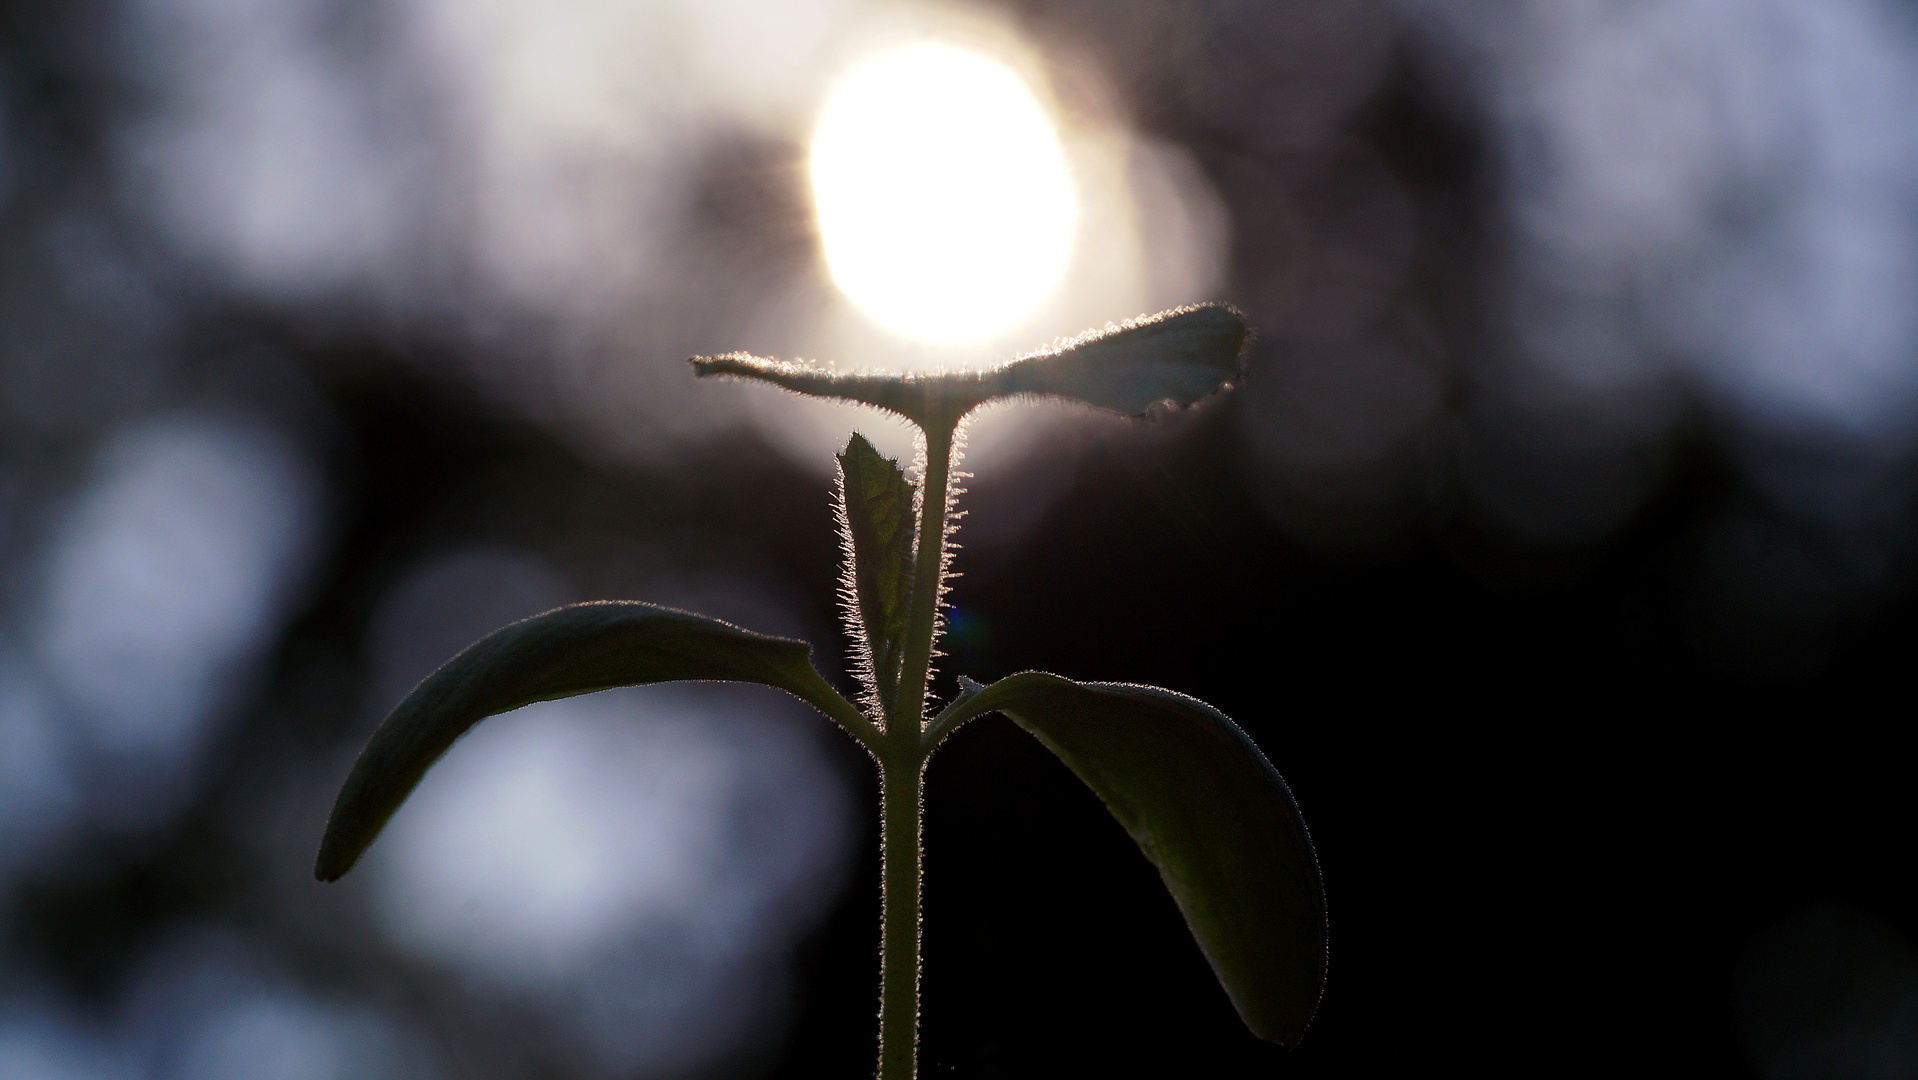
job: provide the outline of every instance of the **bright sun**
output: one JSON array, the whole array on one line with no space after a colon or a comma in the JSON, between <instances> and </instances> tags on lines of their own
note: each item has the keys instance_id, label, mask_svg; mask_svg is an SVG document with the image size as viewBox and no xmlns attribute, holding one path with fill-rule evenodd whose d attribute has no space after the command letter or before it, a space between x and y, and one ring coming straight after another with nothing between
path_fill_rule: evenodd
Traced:
<instances>
[{"instance_id":1,"label":"bright sun","mask_svg":"<svg viewBox=\"0 0 1918 1080\"><path fill-rule=\"evenodd\" d=\"M833 279L871 317L896 333L931 341L958 341L993 336L1033 309L1058 283L1070 254L1074 223L1074 199L1058 137L1034 96L1009 69L982 56L944 45L918 45L883 57L856 70L834 91L815 130L810 159L811 186L826 257Z\"/></svg>"}]
</instances>

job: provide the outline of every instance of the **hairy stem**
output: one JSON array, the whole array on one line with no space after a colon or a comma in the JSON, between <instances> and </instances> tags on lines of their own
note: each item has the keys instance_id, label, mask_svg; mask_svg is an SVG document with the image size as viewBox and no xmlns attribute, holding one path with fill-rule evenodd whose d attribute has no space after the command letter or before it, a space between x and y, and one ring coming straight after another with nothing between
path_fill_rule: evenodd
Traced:
<instances>
[{"instance_id":1,"label":"hairy stem","mask_svg":"<svg viewBox=\"0 0 1918 1080\"><path fill-rule=\"evenodd\" d=\"M924 429L926 438L926 471L922 486L922 500L914 584L910 602L906 644L897 699L898 723L889 726L905 729L908 716L915 743L922 720L937 618L937 609L945 568L947 493L954 426L934 425Z\"/></svg>"},{"instance_id":2,"label":"hairy stem","mask_svg":"<svg viewBox=\"0 0 1918 1080\"><path fill-rule=\"evenodd\" d=\"M954 424L926 427L926 472L923 480L915 577L909 608L905 652L898 691L891 708L878 756L882 780L882 985L880 1031L879 1080L915 1080L918 1036L921 860L921 784L928 753L922 746L925 701L944 569L948 486Z\"/></svg>"}]
</instances>

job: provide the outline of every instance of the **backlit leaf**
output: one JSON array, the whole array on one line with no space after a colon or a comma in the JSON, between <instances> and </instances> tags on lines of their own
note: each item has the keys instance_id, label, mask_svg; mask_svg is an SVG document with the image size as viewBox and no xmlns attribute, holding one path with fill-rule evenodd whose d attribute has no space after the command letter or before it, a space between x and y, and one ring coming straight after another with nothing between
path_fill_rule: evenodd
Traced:
<instances>
[{"instance_id":1,"label":"backlit leaf","mask_svg":"<svg viewBox=\"0 0 1918 1080\"><path fill-rule=\"evenodd\" d=\"M864 647L861 676L889 716L894 715L914 577L914 487L894 461L881 456L863 436L855 433L838 459L841 468L843 525L848 548L844 594Z\"/></svg>"},{"instance_id":2,"label":"backlit leaf","mask_svg":"<svg viewBox=\"0 0 1918 1080\"><path fill-rule=\"evenodd\" d=\"M1250 329L1235 309L1222 305L1203 305L1159 313L1101 332L1087 334L1041 354L1020 360L991 374L995 397L1028 394L1063 397L1127 415L1141 414L1157 403L1191 406L1240 376L1241 354Z\"/></svg>"},{"instance_id":3,"label":"backlit leaf","mask_svg":"<svg viewBox=\"0 0 1918 1080\"><path fill-rule=\"evenodd\" d=\"M333 881L351 869L435 761L467 730L484 718L532 704L616 687L685 680L754 682L787 691L835 719L870 746L871 726L810 664L810 646L802 641L758 635L710 618L638 602L596 602L565 607L503 627L458 654L414 689L382 723L357 761L337 799L322 842L315 873L320 880Z\"/></svg>"},{"instance_id":4,"label":"backlit leaf","mask_svg":"<svg viewBox=\"0 0 1918 1080\"><path fill-rule=\"evenodd\" d=\"M1030 671L978 689L943 716L935 732L941 736L968 718L999 710L1037 737L1091 787L1155 865L1241 1018L1258 1037L1296 1046L1317 1008L1326 971L1326 908L1315 854L1298 809L1280 776L1245 734L1220 713L1197 700L1161 689L1123 684L1081 683Z\"/></svg>"},{"instance_id":5,"label":"backlit leaf","mask_svg":"<svg viewBox=\"0 0 1918 1080\"><path fill-rule=\"evenodd\" d=\"M933 375L868 375L842 374L742 353L692 358L698 376L727 375L765 381L805 395L857 401L898 412L928 430L949 427L977 405L999 398L1034 395L1067 398L1128 415L1140 414L1159 402L1186 407L1225 387L1242 372L1241 354L1251 331L1240 314L1226 305L1210 304L1170 310L1085 335L1002 367L982 372Z\"/></svg>"}]
</instances>

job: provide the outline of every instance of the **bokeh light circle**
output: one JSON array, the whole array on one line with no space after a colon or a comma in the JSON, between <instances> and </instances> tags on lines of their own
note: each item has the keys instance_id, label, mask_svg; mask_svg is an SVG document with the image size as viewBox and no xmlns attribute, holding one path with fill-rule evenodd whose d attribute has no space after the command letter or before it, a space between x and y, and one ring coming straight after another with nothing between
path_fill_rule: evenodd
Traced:
<instances>
[{"instance_id":1,"label":"bokeh light circle","mask_svg":"<svg viewBox=\"0 0 1918 1080\"><path fill-rule=\"evenodd\" d=\"M1074 194L1057 132L1036 98L1012 71L992 59L951 46L920 43L856 68L831 94L813 138L809 166L813 198L828 267L835 281L864 312L895 333L927 341L959 341L989 337L1006 329L1050 295L1062 276L1071 253L1075 219Z\"/></svg>"}]
</instances>

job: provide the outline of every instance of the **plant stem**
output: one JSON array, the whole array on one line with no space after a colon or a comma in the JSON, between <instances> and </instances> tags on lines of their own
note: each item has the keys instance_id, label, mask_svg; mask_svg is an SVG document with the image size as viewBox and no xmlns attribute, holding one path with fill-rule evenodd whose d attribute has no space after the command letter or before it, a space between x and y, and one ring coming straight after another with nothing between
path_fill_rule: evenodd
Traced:
<instances>
[{"instance_id":1,"label":"plant stem","mask_svg":"<svg viewBox=\"0 0 1918 1080\"><path fill-rule=\"evenodd\" d=\"M921 857L921 780L924 760L914 749L912 755L889 756L882 764L882 808L884 834L882 848L882 985L879 1066L879 1080L915 1080L918 1033Z\"/></svg>"},{"instance_id":2,"label":"plant stem","mask_svg":"<svg viewBox=\"0 0 1918 1080\"><path fill-rule=\"evenodd\" d=\"M915 577L909 606L906 646L898 692L888 716L879 759L882 788L882 981L878 1080L915 1080L918 1035L921 865L922 777L928 754L921 744L926 693L937 622L937 609L944 572L948 485L954 425L932 424L926 430L926 472L923 478Z\"/></svg>"},{"instance_id":3,"label":"plant stem","mask_svg":"<svg viewBox=\"0 0 1918 1080\"><path fill-rule=\"evenodd\" d=\"M926 428L926 471L922 486L921 516L904 656L895 717L889 718L889 728L907 728L909 716L915 743L922 718L937 618L937 608L945 566L947 492L954 427L933 425Z\"/></svg>"}]
</instances>

